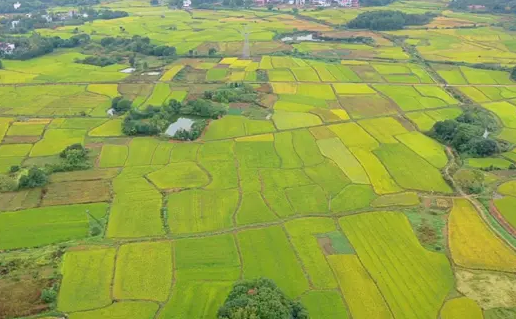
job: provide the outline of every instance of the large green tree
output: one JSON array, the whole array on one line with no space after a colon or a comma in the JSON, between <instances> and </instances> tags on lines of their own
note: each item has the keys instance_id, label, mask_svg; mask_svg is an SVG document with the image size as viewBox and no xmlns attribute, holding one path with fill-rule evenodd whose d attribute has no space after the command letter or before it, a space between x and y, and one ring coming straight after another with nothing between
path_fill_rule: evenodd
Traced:
<instances>
[{"instance_id":1,"label":"large green tree","mask_svg":"<svg viewBox=\"0 0 516 319\"><path fill-rule=\"evenodd\" d=\"M239 281L233 287L223 306L219 309L218 316L219 319L308 319L309 317L307 312L299 302L290 300L275 284L272 280L262 278L258 279Z\"/></svg>"}]
</instances>

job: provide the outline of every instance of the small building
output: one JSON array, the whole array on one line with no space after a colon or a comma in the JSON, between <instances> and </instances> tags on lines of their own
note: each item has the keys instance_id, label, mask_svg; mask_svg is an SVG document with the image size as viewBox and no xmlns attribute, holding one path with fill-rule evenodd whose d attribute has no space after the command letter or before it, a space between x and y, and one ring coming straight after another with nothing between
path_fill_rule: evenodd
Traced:
<instances>
[{"instance_id":1,"label":"small building","mask_svg":"<svg viewBox=\"0 0 516 319\"><path fill-rule=\"evenodd\" d=\"M270 1L266 0L254 0L255 5L259 6L263 6L267 4Z\"/></svg>"},{"instance_id":2,"label":"small building","mask_svg":"<svg viewBox=\"0 0 516 319\"><path fill-rule=\"evenodd\" d=\"M24 15L28 18L32 18L32 14L30 13L28 13Z\"/></svg>"},{"instance_id":3,"label":"small building","mask_svg":"<svg viewBox=\"0 0 516 319\"><path fill-rule=\"evenodd\" d=\"M48 23L53 21L53 18L51 16L47 15L42 15L41 18L45 19Z\"/></svg>"},{"instance_id":4,"label":"small building","mask_svg":"<svg viewBox=\"0 0 516 319\"><path fill-rule=\"evenodd\" d=\"M21 3L19 2L17 2L13 4L13 8L16 10L20 8L21 7Z\"/></svg>"},{"instance_id":5,"label":"small building","mask_svg":"<svg viewBox=\"0 0 516 319\"><path fill-rule=\"evenodd\" d=\"M0 52L1 52L6 55L12 55L16 47L15 44L8 43L4 42L0 42Z\"/></svg>"},{"instance_id":6,"label":"small building","mask_svg":"<svg viewBox=\"0 0 516 319\"><path fill-rule=\"evenodd\" d=\"M468 9L473 10L484 10L485 8L485 6L483 5L470 5L469 4Z\"/></svg>"},{"instance_id":7,"label":"small building","mask_svg":"<svg viewBox=\"0 0 516 319\"><path fill-rule=\"evenodd\" d=\"M20 23L20 21L18 20L13 20L15 21L11 21L11 29L15 29Z\"/></svg>"},{"instance_id":8,"label":"small building","mask_svg":"<svg viewBox=\"0 0 516 319\"><path fill-rule=\"evenodd\" d=\"M83 18L87 18L90 16L86 13L83 13L82 16Z\"/></svg>"},{"instance_id":9,"label":"small building","mask_svg":"<svg viewBox=\"0 0 516 319\"><path fill-rule=\"evenodd\" d=\"M190 0L183 0L183 8L190 8L192 3L192 1Z\"/></svg>"}]
</instances>

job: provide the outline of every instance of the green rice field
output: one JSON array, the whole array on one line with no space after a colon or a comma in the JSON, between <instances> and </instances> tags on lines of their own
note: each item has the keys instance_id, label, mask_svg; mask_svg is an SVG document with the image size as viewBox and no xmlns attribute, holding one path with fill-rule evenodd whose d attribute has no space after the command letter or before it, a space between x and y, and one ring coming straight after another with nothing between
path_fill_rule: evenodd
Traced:
<instances>
[{"instance_id":1,"label":"green rice field","mask_svg":"<svg viewBox=\"0 0 516 319\"><path fill-rule=\"evenodd\" d=\"M516 66L516 31L509 30L514 16L453 9L455 5L427 0L397 1L378 7L319 7L309 2L303 7L285 3L267 6L200 8L179 9L160 1L153 5L145 0L114 0L98 2L90 8L125 11L127 16L114 19L96 19L75 25L64 20L49 28L37 26L39 36L69 38L88 35L90 42L21 60L0 54L0 319L129 319L293 319L288 316L256 316L242 312L228 318L217 315L236 281L265 277L273 280L286 297L302 304L311 319L516 319L516 126L516 82L511 79L511 69ZM494 155L479 157L457 152L435 139L434 123L455 119L473 109L488 111L496 124L486 123L486 137L504 141ZM409 14L435 14L429 23L391 31L352 29L345 25L363 12L394 9ZM155 125L163 133L169 124L182 117L205 120L197 138L180 140L161 133L142 133L142 127ZM109 41L133 41L148 36L148 46L110 47ZM66 0L49 10L58 14L81 9ZM85 64L84 59L102 56L115 58L108 66ZM215 101L222 113L212 116L199 99ZM130 113L118 110L120 99L128 100ZM309 34L317 41L282 39ZM159 50L174 46L175 52L168 57ZM63 151L72 145L72 160ZM234 97L232 90L240 88L245 92ZM137 118L137 127L127 126Z\"/></svg>"}]
</instances>

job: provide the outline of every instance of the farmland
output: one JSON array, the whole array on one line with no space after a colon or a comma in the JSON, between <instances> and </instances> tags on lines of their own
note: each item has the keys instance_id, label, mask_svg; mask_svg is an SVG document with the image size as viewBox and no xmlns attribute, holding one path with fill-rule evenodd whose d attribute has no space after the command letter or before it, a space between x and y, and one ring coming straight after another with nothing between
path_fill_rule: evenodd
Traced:
<instances>
[{"instance_id":1,"label":"farmland","mask_svg":"<svg viewBox=\"0 0 516 319\"><path fill-rule=\"evenodd\" d=\"M183 10L142 0L115 0L95 4L92 8L124 11L129 15L114 19L96 19L76 25L62 23L34 30L40 37L89 38L86 44L54 48L52 52L22 60L0 56L0 319L22 318L121 319L214 319L236 280L271 278L287 297L303 304L312 319L453 319L462 318L507 319L516 313L516 171L516 81L511 80L511 70L516 64L516 32L508 25L516 21L509 15L459 11L439 1L396 1L382 7L338 8L295 7L286 4L263 7ZM484 157L474 155L438 142L433 125L448 120L470 124L473 109L492 116L482 137L500 140L496 153ZM345 26L363 12L387 9L416 15L430 12L436 16L428 24L408 26L399 30L361 30ZM163 133L170 123L183 119L204 122L197 137L179 139ZM204 103L221 108L220 114L206 116L211 110ZM26 288L36 299L17 295ZM112 59L108 65L98 66L101 57ZM54 12L67 11L73 7L56 7ZM287 40L310 35L311 40ZM148 126L160 129L147 134ZM23 300L24 307L11 300Z\"/></svg>"}]
</instances>

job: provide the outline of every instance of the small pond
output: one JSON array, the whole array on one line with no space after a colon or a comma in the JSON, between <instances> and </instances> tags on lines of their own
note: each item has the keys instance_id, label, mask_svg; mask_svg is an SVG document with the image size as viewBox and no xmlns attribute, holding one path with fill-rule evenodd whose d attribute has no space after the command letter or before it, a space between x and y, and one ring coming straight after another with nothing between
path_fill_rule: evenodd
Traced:
<instances>
[{"instance_id":1,"label":"small pond","mask_svg":"<svg viewBox=\"0 0 516 319\"><path fill-rule=\"evenodd\" d=\"M305 35L301 35L289 36L281 38L281 41L285 42L296 41L322 41L314 37L314 34L303 34Z\"/></svg>"},{"instance_id":2,"label":"small pond","mask_svg":"<svg viewBox=\"0 0 516 319\"><path fill-rule=\"evenodd\" d=\"M194 119L182 117L179 117L175 122L171 123L165 132L166 135L171 136L171 137L175 135L177 131L181 130L185 130L189 131L194 123Z\"/></svg>"}]
</instances>

